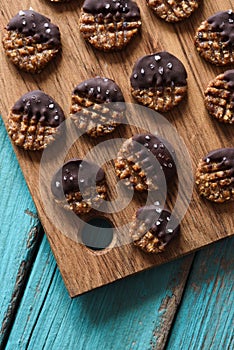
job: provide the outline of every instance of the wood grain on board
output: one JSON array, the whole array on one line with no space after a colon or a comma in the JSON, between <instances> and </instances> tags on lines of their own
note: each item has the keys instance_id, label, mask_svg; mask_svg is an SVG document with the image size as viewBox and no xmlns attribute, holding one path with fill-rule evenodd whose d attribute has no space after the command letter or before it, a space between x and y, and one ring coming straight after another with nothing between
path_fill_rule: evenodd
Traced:
<instances>
[{"instance_id":1,"label":"wood grain on board","mask_svg":"<svg viewBox=\"0 0 234 350\"><path fill-rule=\"evenodd\" d=\"M62 35L63 50L61 55L55 60L39 75L32 75L18 71L7 59L2 48L0 54L0 86L2 93L0 105L2 116L6 120L9 109L22 94L38 88L53 96L60 104L68 117L72 89L83 80L98 75L114 79L121 87L127 102L133 102L130 92L129 77L134 63L140 56L156 51L166 50L177 56L184 64L188 73L188 98L170 113L164 115L174 125L189 151L194 171L199 158L211 150L219 147L232 146L233 129L229 126L219 124L208 116L203 103L203 92L209 81L225 69L214 67L201 59L198 55L193 44L193 36L200 22L215 12L231 8L234 9L230 1L205 1L189 20L173 25L165 23L154 16L147 7L145 1L138 1L142 15L142 31L125 50L117 53L103 53L94 49L83 41L78 29L78 21L81 3L73 1L68 4L51 4L44 1L15 1L13 6L9 7L8 2L3 0L0 21L1 30L18 11L29 7L51 18L52 22L59 25ZM68 235L61 233L56 224L61 218L51 218L45 208L45 200L39 190L39 171L41 154L28 152L15 148L16 154L38 211L39 216L46 232L52 249L70 295L74 296L129 275L184 255L210 243L233 234L233 204L216 205L200 199L195 190L187 213L182 223L181 236L170 245L165 253L155 256L146 256L130 244L115 247L97 253L76 242ZM112 221L116 227L131 221L132 212L145 201L138 196L126 209L117 214L104 215ZM82 156L97 143L86 139L81 148L78 143L73 146L69 155ZM130 137L133 131L126 126L120 128L112 137ZM109 186L114 190L116 183L112 165L108 163L110 174L108 178Z\"/></svg>"}]
</instances>

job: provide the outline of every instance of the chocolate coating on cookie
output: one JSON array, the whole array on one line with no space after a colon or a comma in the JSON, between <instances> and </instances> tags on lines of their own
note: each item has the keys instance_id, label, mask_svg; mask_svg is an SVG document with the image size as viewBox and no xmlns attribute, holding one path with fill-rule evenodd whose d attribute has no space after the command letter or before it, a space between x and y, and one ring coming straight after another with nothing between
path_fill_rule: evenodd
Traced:
<instances>
[{"instance_id":1,"label":"chocolate coating on cookie","mask_svg":"<svg viewBox=\"0 0 234 350\"><path fill-rule=\"evenodd\" d=\"M111 0L100 0L96 1L90 0L86 0L83 6L83 10L88 13L95 14L99 14L104 16L105 17L109 17L110 15L118 17L123 17L129 20L133 19L137 20L140 19L140 11L137 5L134 1L128 0L117 0L119 1Z\"/></svg>"},{"instance_id":2,"label":"chocolate coating on cookie","mask_svg":"<svg viewBox=\"0 0 234 350\"><path fill-rule=\"evenodd\" d=\"M111 103L122 102L118 106L120 110L125 110L125 105L123 104L125 101L121 90L117 84L112 80L107 78L96 77L85 81L81 83L74 89L73 94L78 94L88 98L94 102L101 103Z\"/></svg>"},{"instance_id":3,"label":"chocolate coating on cookie","mask_svg":"<svg viewBox=\"0 0 234 350\"><path fill-rule=\"evenodd\" d=\"M51 23L50 19L44 16L43 15L32 10L25 10L19 12L16 16L11 19L6 28L9 31L15 31L24 35L28 37L32 37L37 43L45 43L54 47L60 47L60 35L59 28L55 25Z\"/></svg>"},{"instance_id":4,"label":"chocolate coating on cookie","mask_svg":"<svg viewBox=\"0 0 234 350\"><path fill-rule=\"evenodd\" d=\"M159 180L158 178L159 174L155 174L155 170L151 163L150 158L149 161L149 169L147 166L147 159L149 158L148 154L148 149L152 155L153 154L158 161L164 173L166 180L168 181L175 177L177 172L175 162L172 155L174 151L169 143L164 140L161 140L155 136L151 134L140 134L133 136L132 140L144 146L146 149L141 150L141 154L139 158L140 161L144 161L146 168L148 176L156 177L157 183ZM150 166L152 169L150 170Z\"/></svg>"},{"instance_id":5,"label":"chocolate coating on cookie","mask_svg":"<svg viewBox=\"0 0 234 350\"><path fill-rule=\"evenodd\" d=\"M208 17L208 22L211 26L212 27L212 31L216 32L220 32L222 39L222 41L226 43L232 47L234 46L234 14L232 10L227 10L229 11L222 11L217 13L209 18Z\"/></svg>"},{"instance_id":6,"label":"chocolate coating on cookie","mask_svg":"<svg viewBox=\"0 0 234 350\"><path fill-rule=\"evenodd\" d=\"M135 65L130 79L131 85L134 89L147 89L161 88L169 86L187 86L187 73L184 66L180 60L173 55L165 51L144 56L137 61Z\"/></svg>"},{"instance_id":7,"label":"chocolate coating on cookie","mask_svg":"<svg viewBox=\"0 0 234 350\"><path fill-rule=\"evenodd\" d=\"M212 168L212 163L218 163L218 167L223 170L230 170L230 174L234 175L234 148L220 148L222 149L213 150L202 159L208 164L208 168Z\"/></svg>"},{"instance_id":8,"label":"chocolate coating on cookie","mask_svg":"<svg viewBox=\"0 0 234 350\"><path fill-rule=\"evenodd\" d=\"M39 90L35 90L28 93L22 96L15 104L12 109L13 114L23 115L23 120L35 119L43 125L45 126L56 127L60 125L65 119L64 113L59 105L55 102L53 98L43 92Z\"/></svg>"},{"instance_id":9,"label":"chocolate coating on cookie","mask_svg":"<svg viewBox=\"0 0 234 350\"><path fill-rule=\"evenodd\" d=\"M169 243L172 238L177 235L180 231L180 226L178 220L173 216L172 216L170 211L154 205L149 205L151 206L147 206L139 208L136 214L136 218L141 221L145 222L147 226L150 226L149 231L151 233L157 238L165 245Z\"/></svg>"},{"instance_id":10,"label":"chocolate coating on cookie","mask_svg":"<svg viewBox=\"0 0 234 350\"><path fill-rule=\"evenodd\" d=\"M63 165L61 169L54 175L51 186L51 189L54 196L59 199L62 198L65 194L79 192L80 190L80 186L85 189L86 188L94 185L97 183L99 183L105 179L105 174L102 168L101 168L94 163L88 162L81 159L71 159Z\"/></svg>"}]
</instances>

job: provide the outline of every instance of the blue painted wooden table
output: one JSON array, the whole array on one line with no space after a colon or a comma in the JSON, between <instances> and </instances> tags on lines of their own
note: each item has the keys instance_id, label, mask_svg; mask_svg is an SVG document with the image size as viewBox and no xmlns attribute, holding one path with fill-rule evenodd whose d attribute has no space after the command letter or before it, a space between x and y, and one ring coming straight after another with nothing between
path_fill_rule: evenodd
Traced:
<instances>
[{"instance_id":1,"label":"blue painted wooden table","mask_svg":"<svg viewBox=\"0 0 234 350\"><path fill-rule=\"evenodd\" d=\"M233 329L234 313L233 296L234 238L224 240L198 252L198 253L125 279L72 300L69 298L46 238L40 225L34 206L1 119L0 124L0 146L1 152L0 175L1 192L0 215L0 255L1 259L0 272L1 289L0 298L0 320L1 324L0 341L0 349L70 349L108 349L197 349L234 349Z\"/></svg>"}]
</instances>

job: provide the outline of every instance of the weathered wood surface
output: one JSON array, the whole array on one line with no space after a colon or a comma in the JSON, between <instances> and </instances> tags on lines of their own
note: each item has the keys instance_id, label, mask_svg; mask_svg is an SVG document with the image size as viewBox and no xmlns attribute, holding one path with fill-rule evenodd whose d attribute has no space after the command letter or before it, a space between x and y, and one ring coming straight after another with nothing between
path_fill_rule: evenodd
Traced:
<instances>
[{"instance_id":1,"label":"weathered wood surface","mask_svg":"<svg viewBox=\"0 0 234 350\"><path fill-rule=\"evenodd\" d=\"M206 349L214 350L221 349L234 349L234 329L233 325L234 317L234 258L233 252L234 244L234 239L232 238L223 241L197 253L189 277L180 307L170 334L169 341L167 345L167 349L191 349L189 350Z\"/></svg>"},{"instance_id":2,"label":"weathered wood surface","mask_svg":"<svg viewBox=\"0 0 234 350\"><path fill-rule=\"evenodd\" d=\"M46 238L44 237L37 256L29 258L29 247L33 245L28 243L29 233L39 224L35 216L36 212L4 128L1 122L0 128L1 162L0 173L1 199L0 206L1 232L0 239L1 261L0 270L1 284L0 288L1 332L0 349L16 350L31 349L35 350L46 349L85 349L89 350L102 349L133 349L146 350L151 349L162 350L168 340L167 350L206 349L220 349L224 350L233 348L233 279L233 259L234 239L228 239L199 252L193 263L187 285L186 281L193 258L192 256L147 271L89 293L74 300L69 298ZM31 273L29 279L23 284L18 282L17 275L26 259L28 269ZM36 249L40 242L29 239ZM175 312L179 310L172 328L170 329ZM180 300L182 292L182 306L180 311Z\"/></svg>"},{"instance_id":3,"label":"weathered wood surface","mask_svg":"<svg viewBox=\"0 0 234 350\"><path fill-rule=\"evenodd\" d=\"M22 300L8 344L7 349L17 348L22 349L59 349L63 348L70 349L149 349L153 346L159 349L166 340L168 331L179 302L190 266L193 257L187 257L174 263L166 264L159 268L136 275L84 295L73 300L69 298L45 238L32 270L32 274Z\"/></svg>"},{"instance_id":4,"label":"weathered wood surface","mask_svg":"<svg viewBox=\"0 0 234 350\"><path fill-rule=\"evenodd\" d=\"M0 86L4 92L4 96L1 100L1 108L5 121L9 109L22 93L31 89L40 88L48 92L59 101L67 115L72 88L83 79L98 74L114 78L123 90L127 101L131 101L129 85L129 77L133 64L139 56L157 50L165 49L178 56L186 66L189 76L189 92L188 99L172 112L167 115L174 126L175 125L190 151L194 168L201 156L211 149L221 146L230 146L232 137L231 127L218 125L208 117L203 101L203 92L209 80L222 70L211 66L199 58L192 43L195 30L199 23L209 15L221 9L233 7L229 0L217 1L207 1L188 21L172 26L157 19L146 7L145 2L139 3L142 11L143 23L142 33L125 51L108 55L94 50L83 42L77 28L77 20L81 6L74 2L57 6L36 1L30 1L30 6L49 17L60 26L63 37L63 54L58 60L51 64L46 71L34 77L17 71L6 58L1 49L0 64L1 73ZM217 206L200 200L195 191L191 205L183 223L182 234L178 245L169 247L168 253L159 256L146 258L136 249L130 245L110 250L101 255L96 255L63 235L54 227L44 211L39 192L35 186L38 182L39 156L30 154L16 149L16 153L33 196L42 222L69 292L73 296L144 269L178 257L226 236L233 234L233 222L230 214L233 209L233 205ZM10 8L7 1L2 1L1 29L6 23L20 9L29 7L28 1L16 0ZM119 221L128 220L132 213L132 209L120 214ZM126 135L123 130L122 137ZM133 265L130 260L135 260Z\"/></svg>"},{"instance_id":5,"label":"weathered wood surface","mask_svg":"<svg viewBox=\"0 0 234 350\"><path fill-rule=\"evenodd\" d=\"M0 292L1 296L0 301L0 345L4 342L12 325L17 308L33 261L35 257L35 252L39 245L40 236L39 232L40 228L39 221L37 217L36 210L24 180L13 150L5 130L2 120L0 118L0 158L1 162L0 167L0 191L1 195L0 216L0 257L1 261L0 276Z\"/></svg>"},{"instance_id":6,"label":"weathered wood surface","mask_svg":"<svg viewBox=\"0 0 234 350\"><path fill-rule=\"evenodd\" d=\"M162 350L167 339L173 317L176 310L180 303L180 298L187 274L187 269L190 265L189 257L165 265L91 292L74 300L69 299L60 275L46 240L44 240L32 271L32 274L22 300L6 349L75 349L135 349L144 350L153 349ZM193 269L189 279L189 287L186 288L185 297L182 301L182 314L175 323L171 331L171 339L165 348L169 350L204 349L231 349L233 333L232 325L233 315L233 299L231 295L233 268L232 264L224 265L224 269L219 264L214 268L215 260L224 262L225 258L234 260L232 252L234 243L233 239L215 245L203 251L195 261ZM216 282L218 290L214 290Z\"/></svg>"}]
</instances>

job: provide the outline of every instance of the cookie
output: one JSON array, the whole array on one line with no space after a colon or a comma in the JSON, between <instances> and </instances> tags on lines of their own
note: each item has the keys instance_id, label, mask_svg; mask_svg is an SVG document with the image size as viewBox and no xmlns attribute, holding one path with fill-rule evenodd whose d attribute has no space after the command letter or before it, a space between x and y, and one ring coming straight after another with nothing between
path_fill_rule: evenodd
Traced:
<instances>
[{"instance_id":1,"label":"cookie","mask_svg":"<svg viewBox=\"0 0 234 350\"><path fill-rule=\"evenodd\" d=\"M157 205L149 205L151 206L140 207L133 218L133 221L130 226L130 235L135 245L144 251L148 253L160 253L164 251L166 247L173 238L179 234L180 230L180 225L177 219L173 216L172 216L170 211L161 207Z\"/></svg>"},{"instance_id":2,"label":"cookie","mask_svg":"<svg viewBox=\"0 0 234 350\"><path fill-rule=\"evenodd\" d=\"M125 180L125 184L129 187L133 186L135 190L139 191L154 190L160 189L160 187L164 185L166 178L167 184L174 181L177 173L174 159L175 157L174 151L169 143L161 140L157 137L151 134L139 134L125 141L118 153L117 158L115 161L115 168L117 176L122 180Z\"/></svg>"},{"instance_id":3,"label":"cookie","mask_svg":"<svg viewBox=\"0 0 234 350\"><path fill-rule=\"evenodd\" d=\"M8 57L17 67L31 73L39 73L57 54L61 47L59 27L51 23L50 19L32 10L24 10L26 11L21 11L14 17L10 21L4 31L3 38L3 46Z\"/></svg>"},{"instance_id":4,"label":"cookie","mask_svg":"<svg viewBox=\"0 0 234 350\"><path fill-rule=\"evenodd\" d=\"M168 52L164 51L144 56L138 60L134 66L130 80L131 82L131 91L133 96L137 101L139 103L154 110L164 112L168 111L177 105L187 93L187 73L184 66L180 60Z\"/></svg>"},{"instance_id":5,"label":"cookie","mask_svg":"<svg viewBox=\"0 0 234 350\"><path fill-rule=\"evenodd\" d=\"M224 73L219 75L213 80L209 83L208 87L205 92L205 105L210 115L217 119L219 121L224 123L233 124L234 122L234 70L229 70Z\"/></svg>"},{"instance_id":6,"label":"cookie","mask_svg":"<svg viewBox=\"0 0 234 350\"><path fill-rule=\"evenodd\" d=\"M209 200L217 203L221 203L229 201L234 200L234 148L222 148L210 152L207 156L200 160L196 173L196 182L199 194Z\"/></svg>"},{"instance_id":7,"label":"cookie","mask_svg":"<svg viewBox=\"0 0 234 350\"><path fill-rule=\"evenodd\" d=\"M106 197L107 191L105 180L105 172L95 164L90 162L84 161L80 159L71 159L60 168L53 177L51 185L51 190L56 203L68 210L71 210L77 214L84 214L89 212L93 208L97 209Z\"/></svg>"},{"instance_id":8,"label":"cookie","mask_svg":"<svg viewBox=\"0 0 234 350\"><path fill-rule=\"evenodd\" d=\"M95 77L79 84L74 90L72 94L72 103L70 111L72 120L78 128L92 137L104 136L114 131L117 125L119 125L124 118L125 104L124 98L121 90L117 84L112 80L107 78Z\"/></svg>"},{"instance_id":9,"label":"cookie","mask_svg":"<svg viewBox=\"0 0 234 350\"><path fill-rule=\"evenodd\" d=\"M200 1L201 0L146 0L147 4L156 14L158 16L164 20L168 22L177 22L187 18L198 8Z\"/></svg>"},{"instance_id":10,"label":"cookie","mask_svg":"<svg viewBox=\"0 0 234 350\"><path fill-rule=\"evenodd\" d=\"M219 12L209 18L201 24L196 33L195 40L195 45L199 54L207 61L214 64L218 66L223 66L228 65L234 62L234 14L231 10Z\"/></svg>"},{"instance_id":11,"label":"cookie","mask_svg":"<svg viewBox=\"0 0 234 350\"><path fill-rule=\"evenodd\" d=\"M85 0L80 19L80 30L85 40L98 49L106 51L117 50L121 49L127 45L136 34L141 26L141 20L140 11L136 3L131 0L101 0L97 1L89 0Z\"/></svg>"},{"instance_id":12,"label":"cookie","mask_svg":"<svg viewBox=\"0 0 234 350\"><path fill-rule=\"evenodd\" d=\"M52 97L39 90L35 90L23 95L15 104L12 108L8 116L7 127L8 132L14 144L26 150L30 150L32 151L45 149L55 138L60 132L59 125L66 119L60 106L56 103Z\"/></svg>"}]
</instances>

